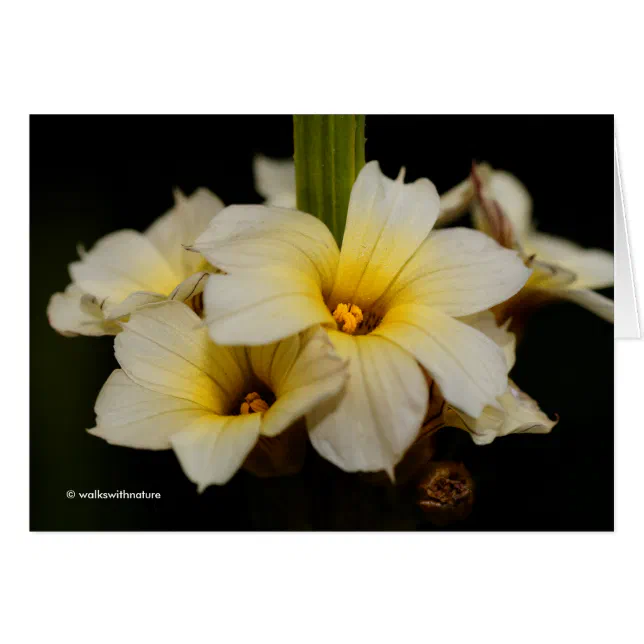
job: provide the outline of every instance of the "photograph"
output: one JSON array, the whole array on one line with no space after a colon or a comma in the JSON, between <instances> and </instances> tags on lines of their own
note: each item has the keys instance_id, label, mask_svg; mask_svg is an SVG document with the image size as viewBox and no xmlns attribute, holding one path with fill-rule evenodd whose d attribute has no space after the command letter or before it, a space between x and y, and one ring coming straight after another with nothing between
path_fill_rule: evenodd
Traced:
<instances>
[{"instance_id":1,"label":"photograph","mask_svg":"<svg viewBox=\"0 0 644 644\"><path fill-rule=\"evenodd\" d=\"M608 532L614 531L614 260L612 158L615 122L612 114L367 115L38 115L29 117L30 261L29 529L33 532L303 531Z\"/></svg>"}]
</instances>

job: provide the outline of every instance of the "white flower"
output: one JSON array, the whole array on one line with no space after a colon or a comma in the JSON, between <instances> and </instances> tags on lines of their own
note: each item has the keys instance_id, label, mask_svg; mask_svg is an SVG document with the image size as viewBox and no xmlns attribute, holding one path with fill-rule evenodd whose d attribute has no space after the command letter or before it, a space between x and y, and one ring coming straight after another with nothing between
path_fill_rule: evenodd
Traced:
<instances>
[{"instance_id":1,"label":"white flower","mask_svg":"<svg viewBox=\"0 0 644 644\"><path fill-rule=\"evenodd\" d=\"M507 390L497 398L498 406L486 406L477 419L453 408L447 408L443 424L464 429L470 432L475 443L482 445L491 443L496 437L516 433L549 433L558 421L552 421L540 409L537 403L520 389L512 380L508 380ZM492 339L504 350L508 374L515 364L515 354L516 340L514 334L507 331L508 323L498 327L492 312L484 312L462 319Z\"/></svg>"},{"instance_id":2,"label":"white flower","mask_svg":"<svg viewBox=\"0 0 644 644\"><path fill-rule=\"evenodd\" d=\"M113 372L100 393L95 408L97 419L96 427L89 431L113 444L146 449L174 449L185 474L202 490L208 485L226 483L240 467L261 436L275 436L289 427L319 402L338 392L346 379L346 365L334 352L326 334L318 329L270 345L248 349L217 346L210 339L198 316L187 306L176 300L148 306L134 313L115 340L115 353L121 368Z\"/></svg>"},{"instance_id":3,"label":"white flower","mask_svg":"<svg viewBox=\"0 0 644 644\"><path fill-rule=\"evenodd\" d=\"M430 233L439 213L439 197L433 184L425 178L408 185L386 178L375 161L364 166L353 187L341 253L327 226L312 216L292 210L261 206L231 206L220 213L193 246L227 275L211 275L204 292L206 319L212 339L223 345L260 345L282 339L318 324L325 325L338 353L349 360L350 378L342 392L307 415L311 439L317 451L346 471L386 470L389 474L417 436L426 411L429 392L421 364L438 384L446 399L455 407L475 417L507 389L507 370L503 352L491 339L456 318L479 312L514 295L531 274L514 251L506 250L482 233L461 228Z\"/></svg>"},{"instance_id":4,"label":"white flower","mask_svg":"<svg viewBox=\"0 0 644 644\"><path fill-rule=\"evenodd\" d=\"M536 231L532 222L532 200L525 186L514 175L501 171L494 171L488 181L482 180L482 198L474 203L473 212L476 227L491 235L501 243L508 234L498 223L504 221L504 215L509 221L514 242L530 260L529 264L534 270L526 286L526 290L534 289L543 295L570 300L579 304L610 322L614 322L614 301L591 290L612 286L614 279L613 254L599 249L585 249L565 239ZM500 213L495 211L495 201L500 207Z\"/></svg>"},{"instance_id":5,"label":"white flower","mask_svg":"<svg viewBox=\"0 0 644 644\"><path fill-rule=\"evenodd\" d=\"M84 335L95 336L116 334L120 328L114 321L129 314L140 306L169 298L181 301L190 300L201 293L206 277L207 263L197 254L186 251L183 246L191 243L206 227L212 218L224 207L220 199L206 189L200 189L188 198L177 191L175 195L176 206L160 217L143 234L133 230L121 230L101 238L89 252L80 251L81 259L69 265L72 282L63 293L57 293L51 297L47 313L51 326L63 335Z\"/></svg>"}]
</instances>

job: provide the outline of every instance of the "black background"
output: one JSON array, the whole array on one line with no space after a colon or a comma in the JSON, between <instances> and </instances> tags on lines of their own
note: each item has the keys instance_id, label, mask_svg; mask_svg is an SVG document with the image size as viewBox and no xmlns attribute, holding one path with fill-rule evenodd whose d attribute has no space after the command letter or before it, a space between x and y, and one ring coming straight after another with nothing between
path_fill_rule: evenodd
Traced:
<instances>
[{"instance_id":1,"label":"black background","mask_svg":"<svg viewBox=\"0 0 644 644\"><path fill-rule=\"evenodd\" d=\"M411 490L374 487L359 477L338 471L309 449L305 469L295 477L261 480L241 471L224 487L211 486L200 496L182 472L172 451L154 452L111 446L83 431L94 426L93 402L115 364L112 338L62 338L48 326L45 311L50 296L68 285L67 265L76 258L76 243L90 247L102 236L121 227L142 230L172 205L171 188L178 185L186 194L203 185L213 190L226 204L261 202L254 189L251 164L254 153L285 157L292 154L292 122L289 116L93 116L39 116L31 118L31 275L30 314L31 530L230 530L313 529L436 529L413 507ZM531 318L511 377L547 411L562 418L550 435L510 435L482 448L474 445L464 431L441 429L444 455L464 462L477 480L477 501L469 519L448 527L453 530L612 530L613 522L613 327L580 308L562 301L539 311ZM588 246L613 250L612 116L367 116L367 160L378 159L384 172L394 177L405 164L408 181L427 175L442 193L466 177L473 160L483 160L517 175L532 193L539 228ZM161 493L161 500L67 500L68 489L78 492L127 490Z\"/></svg>"}]
</instances>

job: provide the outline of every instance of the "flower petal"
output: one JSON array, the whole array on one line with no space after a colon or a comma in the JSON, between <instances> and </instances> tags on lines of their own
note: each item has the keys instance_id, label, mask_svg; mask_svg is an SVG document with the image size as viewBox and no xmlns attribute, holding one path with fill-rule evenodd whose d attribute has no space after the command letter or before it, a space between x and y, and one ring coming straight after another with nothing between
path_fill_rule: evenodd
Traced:
<instances>
[{"instance_id":1,"label":"flower petal","mask_svg":"<svg viewBox=\"0 0 644 644\"><path fill-rule=\"evenodd\" d=\"M248 368L243 351L228 347L217 346L210 341L207 332L198 316L184 304L174 301L158 303L135 312L124 326L124 331L116 337L115 350L118 362L130 378L139 384L155 391L193 402L217 414L228 414L232 403L239 399L248 376Z\"/></svg>"},{"instance_id":2,"label":"flower petal","mask_svg":"<svg viewBox=\"0 0 644 644\"><path fill-rule=\"evenodd\" d=\"M251 367L254 375L275 394L275 385L290 371L298 356L302 346L302 334L297 334L282 341L263 345L250 347L247 351Z\"/></svg>"},{"instance_id":3,"label":"flower petal","mask_svg":"<svg viewBox=\"0 0 644 644\"><path fill-rule=\"evenodd\" d=\"M165 301L166 297L158 293L153 293L140 291L131 294L121 302L108 308L106 315L107 319L113 321L128 316L140 308L150 304Z\"/></svg>"},{"instance_id":4,"label":"flower petal","mask_svg":"<svg viewBox=\"0 0 644 644\"><path fill-rule=\"evenodd\" d=\"M531 197L525 186L513 175L504 171L494 171L484 190L485 195L498 202L505 216L510 220L516 237L521 245L525 242L530 234L532 229L531 219L533 206ZM474 222L478 219L477 213L481 207L479 203L473 207Z\"/></svg>"},{"instance_id":5,"label":"flower petal","mask_svg":"<svg viewBox=\"0 0 644 644\"><path fill-rule=\"evenodd\" d=\"M559 264L566 269L575 273L577 278L574 282L574 288L587 288L596 289L611 286L614 282L614 261L613 254L600 249L585 249L565 239L547 234L541 233L532 233L526 243L529 252L536 253L538 259Z\"/></svg>"},{"instance_id":6,"label":"flower petal","mask_svg":"<svg viewBox=\"0 0 644 644\"><path fill-rule=\"evenodd\" d=\"M402 304L391 309L372 334L387 338L407 351L417 359L439 386L444 397L450 404L475 417L479 415L487 404L496 405L496 398L505 391L507 384L507 363L503 352L499 346L479 331L450 317L438 310L415 304Z\"/></svg>"},{"instance_id":7,"label":"flower petal","mask_svg":"<svg viewBox=\"0 0 644 644\"><path fill-rule=\"evenodd\" d=\"M243 269L256 271L271 267L281 267L295 273L300 273L317 283L320 290L326 294L330 291L336 271L339 253L336 242L328 229L321 221L310 215L287 209L261 206L230 206L221 212L194 244L193 248L203 254L213 266L232 274ZM256 275L258 282L263 280L261 272Z\"/></svg>"},{"instance_id":8,"label":"flower petal","mask_svg":"<svg viewBox=\"0 0 644 644\"><path fill-rule=\"evenodd\" d=\"M403 303L420 303L440 310L454 317L461 317L482 311L507 299L519 291L530 275L530 271L523 263L515 251L502 248L495 241L478 231L457 228L433 232L421 246L376 305L384 310Z\"/></svg>"},{"instance_id":9,"label":"flower petal","mask_svg":"<svg viewBox=\"0 0 644 644\"><path fill-rule=\"evenodd\" d=\"M259 345L274 342L318 324L335 324L324 300L331 288L336 271L339 253L334 239L324 224L310 215L291 210L258 206L232 206L222 211L195 243L194 248L199 251L215 266L225 271L228 275L211 275L204 292L204 300L206 319L212 338L220 344L241 345Z\"/></svg>"},{"instance_id":10,"label":"flower petal","mask_svg":"<svg viewBox=\"0 0 644 644\"><path fill-rule=\"evenodd\" d=\"M460 216L466 212L474 194L474 189L471 177L468 177L459 184L440 196L440 211L435 226L445 226L460 218Z\"/></svg>"},{"instance_id":11,"label":"flower petal","mask_svg":"<svg viewBox=\"0 0 644 644\"><path fill-rule=\"evenodd\" d=\"M260 155L256 155L253 160L253 170L255 181L255 189L265 200L265 204L288 208L296 208L296 191L295 168L294 162L289 159L273 159Z\"/></svg>"},{"instance_id":12,"label":"flower petal","mask_svg":"<svg viewBox=\"0 0 644 644\"><path fill-rule=\"evenodd\" d=\"M357 337L330 330L329 335L339 355L349 361L349 378L343 390L336 396L324 402L306 416L312 444L321 455L345 471L386 471L393 478L393 469L418 435L428 405L428 386L422 371L412 356L385 339L370 335Z\"/></svg>"},{"instance_id":13,"label":"flower petal","mask_svg":"<svg viewBox=\"0 0 644 644\"><path fill-rule=\"evenodd\" d=\"M478 168L472 167L472 179L474 184L476 196L472 209L474 224L476 229L491 237L502 246L506 248L519 250L521 245L516 236L512 222L505 214L499 203L490 193L490 186L480 174Z\"/></svg>"},{"instance_id":14,"label":"flower petal","mask_svg":"<svg viewBox=\"0 0 644 644\"><path fill-rule=\"evenodd\" d=\"M600 294L588 289L564 289L556 292L558 296L575 303L585 308L608 322L614 323L614 301Z\"/></svg>"},{"instance_id":15,"label":"flower petal","mask_svg":"<svg viewBox=\"0 0 644 644\"><path fill-rule=\"evenodd\" d=\"M170 440L182 468L187 477L198 485L198 491L202 492L209 484L225 484L239 469L258 440L261 419L258 413L238 416L218 417L213 415L207 416L192 424L190 428L173 435Z\"/></svg>"},{"instance_id":16,"label":"flower petal","mask_svg":"<svg viewBox=\"0 0 644 644\"><path fill-rule=\"evenodd\" d=\"M288 337L318 324L336 325L324 301L318 283L305 274L283 267L269 265L259 270L241 270L229 275L211 275L204 291L205 322L214 341L223 345L242 345L253 346L271 343Z\"/></svg>"},{"instance_id":17,"label":"flower petal","mask_svg":"<svg viewBox=\"0 0 644 644\"><path fill-rule=\"evenodd\" d=\"M457 185L440 196L440 213L434 227L445 226L456 220L467 211L475 195L475 188L471 173L467 178ZM475 170L480 181L485 184L489 181L492 175L492 169L488 164L484 163L476 166Z\"/></svg>"},{"instance_id":18,"label":"flower petal","mask_svg":"<svg viewBox=\"0 0 644 644\"><path fill-rule=\"evenodd\" d=\"M223 202L215 195L206 188L200 188L188 198L178 190L175 191L175 206L155 221L144 234L162 254L178 277L177 283L197 270L203 259L196 253L192 253L185 250L184 246L192 244L195 240L207 227L210 222L224 207Z\"/></svg>"},{"instance_id":19,"label":"flower petal","mask_svg":"<svg viewBox=\"0 0 644 644\"><path fill-rule=\"evenodd\" d=\"M96 427L88 431L112 444L136 448L158 450L171 448L170 437L179 430L200 419L209 412L200 405L189 401L153 391L136 383L127 376L124 371L117 369L111 375L102 388L95 405Z\"/></svg>"},{"instance_id":20,"label":"flower petal","mask_svg":"<svg viewBox=\"0 0 644 644\"><path fill-rule=\"evenodd\" d=\"M324 401L337 394L346 382L349 374L347 363L335 351L327 333L318 327L314 330L285 340L278 344L271 360L269 384L276 396L276 401L263 416L261 434L268 436L275 436ZM254 354L263 350L261 348L251 348L250 353L252 364ZM296 358L291 359L296 347Z\"/></svg>"},{"instance_id":21,"label":"flower petal","mask_svg":"<svg viewBox=\"0 0 644 644\"><path fill-rule=\"evenodd\" d=\"M572 285L577 281L577 274L566 268L560 262L549 262L543 261L533 256L527 259L527 263L532 272L526 286L529 288L534 288L542 290L556 290L563 289Z\"/></svg>"},{"instance_id":22,"label":"flower petal","mask_svg":"<svg viewBox=\"0 0 644 644\"><path fill-rule=\"evenodd\" d=\"M56 293L50 299L47 310L49 324L62 335L69 337L80 335L91 336L116 335L120 330L119 326L105 319L105 315L100 303L94 297L87 294L74 284L69 284L64 293Z\"/></svg>"},{"instance_id":23,"label":"flower petal","mask_svg":"<svg viewBox=\"0 0 644 644\"><path fill-rule=\"evenodd\" d=\"M124 300L118 304L107 307L106 316L107 320L116 320L130 315L139 309L150 304L162 302L168 299L182 302L186 302L197 295L203 292L209 273L205 271L201 271L191 275L182 282L167 296L157 293L153 293L140 291L131 294Z\"/></svg>"},{"instance_id":24,"label":"flower petal","mask_svg":"<svg viewBox=\"0 0 644 644\"><path fill-rule=\"evenodd\" d=\"M173 290L168 299L184 302L189 300L199 294L203 292L207 280L210 273L206 271L200 271L193 274L186 279Z\"/></svg>"},{"instance_id":25,"label":"flower petal","mask_svg":"<svg viewBox=\"0 0 644 644\"><path fill-rule=\"evenodd\" d=\"M478 330L492 340L503 350L506 360L508 373L513 368L516 358L516 337L514 333L508 331L510 324L510 320L499 326L493 313L489 311L485 311L474 315L461 318L458 320Z\"/></svg>"},{"instance_id":26,"label":"flower petal","mask_svg":"<svg viewBox=\"0 0 644 644\"><path fill-rule=\"evenodd\" d=\"M332 310L340 302L350 302L367 309L384 292L396 275L414 253L432 228L439 213L440 201L436 188L428 179L420 179L413 183L405 185L401 176L396 182L383 175L376 161L366 164L357 178L352 190L339 264L330 304Z\"/></svg>"},{"instance_id":27,"label":"flower petal","mask_svg":"<svg viewBox=\"0 0 644 644\"><path fill-rule=\"evenodd\" d=\"M446 413L445 420L447 425L464 429L471 433L473 441L479 445L490 444L497 436L503 436L513 433L535 433L542 434L549 433L559 420L552 421L540 409L537 403L509 380L506 392L498 398L501 409L486 407L478 418L474 418L450 408Z\"/></svg>"},{"instance_id":28,"label":"flower petal","mask_svg":"<svg viewBox=\"0 0 644 644\"><path fill-rule=\"evenodd\" d=\"M100 299L108 298L110 303L118 303L134 292L141 291L168 294L184 277L176 274L160 252L144 235L132 230L122 230L106 236L99 240L91 250L85 254L81 260L71 264L69 268L73 281L84 291L92 294Z\"/></svg>"}]
</instances>

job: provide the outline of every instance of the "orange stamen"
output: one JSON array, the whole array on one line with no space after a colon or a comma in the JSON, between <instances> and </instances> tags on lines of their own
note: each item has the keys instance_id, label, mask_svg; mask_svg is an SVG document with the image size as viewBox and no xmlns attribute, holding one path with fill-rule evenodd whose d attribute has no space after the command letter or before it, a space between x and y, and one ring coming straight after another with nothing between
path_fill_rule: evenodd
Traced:
<instances>
[{"instance_id":1,"label":"orange stamen","mask_svg":"<svg viewBox=\"0 0 644 644\"><path fill-rule=\"evenodd\" d=\"M354 334L363 320L363 314L360 308L354 304L346 304L342 303L338 305L333 313L333 317L336 321L343 332L350 334Z\"/></svg>"}]
</instances>

